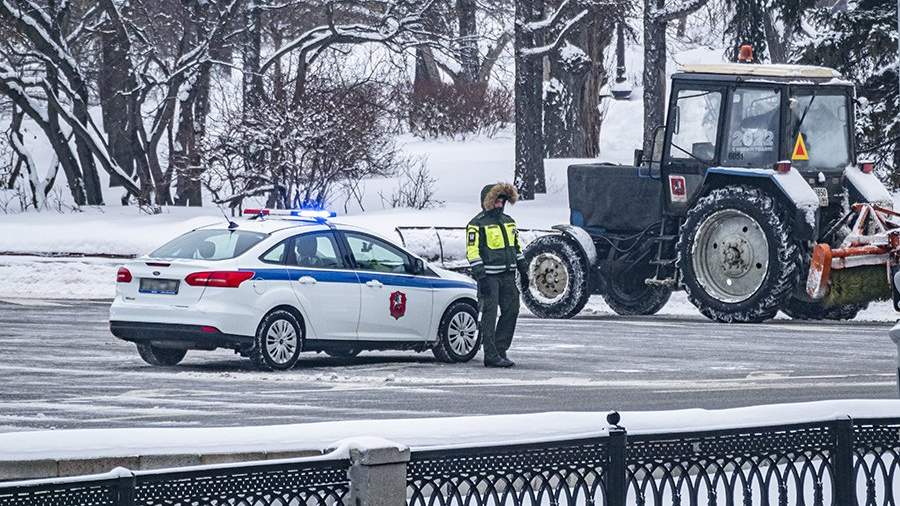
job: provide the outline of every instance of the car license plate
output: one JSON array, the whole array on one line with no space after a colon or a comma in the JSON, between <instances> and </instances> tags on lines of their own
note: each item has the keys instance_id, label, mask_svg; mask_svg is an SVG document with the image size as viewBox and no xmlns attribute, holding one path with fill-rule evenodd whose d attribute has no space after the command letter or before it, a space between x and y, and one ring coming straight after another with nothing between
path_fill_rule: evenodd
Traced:
<instances>
[{"instance_id":1,"label":"car license plate","mask_svg":"<svg viewBox=\"0 0 900 506\"><path fill-rule=\"evenodd\" d=\"M815 187L814 190L818 197L820 206L823 207L827 207L829 204L829 197L827 188L823 187Z\"/></svg>"},{"instance_id":2,"label":"car license plate","mask_svg":"<svg viewBox=\"0 0 900 506\"><path fill-rule=\"evenodd\" d=\"M179 280L143 278L140 279L139 293L152 294L157 294L174 295L178 293L179 284Z\"/></svg>"}]
</instances>

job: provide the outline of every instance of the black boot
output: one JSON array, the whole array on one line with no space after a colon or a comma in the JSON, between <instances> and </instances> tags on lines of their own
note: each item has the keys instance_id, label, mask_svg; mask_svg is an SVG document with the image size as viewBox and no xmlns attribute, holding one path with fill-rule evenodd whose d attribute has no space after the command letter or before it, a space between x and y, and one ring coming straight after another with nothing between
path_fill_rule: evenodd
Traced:
<instances>
[{"instance_id":1,"label":"black boot","mask_svg":"<svg viewBox=\"0 0 900 506\"><path fill-rule=\"evenodd\" d=\"M501 357L489 359L485 358L484 363L485 367L500 368L506 368L510 367L514 365L514 363L508 360Z\"/></svg>"}]
</instances>

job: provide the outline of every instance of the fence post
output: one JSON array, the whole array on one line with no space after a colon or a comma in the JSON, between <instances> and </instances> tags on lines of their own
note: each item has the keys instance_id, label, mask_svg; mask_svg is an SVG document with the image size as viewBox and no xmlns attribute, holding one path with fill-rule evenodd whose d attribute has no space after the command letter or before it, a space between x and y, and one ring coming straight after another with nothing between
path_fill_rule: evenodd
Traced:
<instances>
[{"instance_id":1,"label":"fence post","mask_svg":"<svg viewBox=\"0 0 900 506\"><path fill-rule=\"evenodd\" d=\"M853 467L854 442L853 429L853 420L849 418L837 420L834 424L835 436L835 449L832 464L834 484L834 504L851 506L856 504L856 491Z\"/></svg>"},{"instance_id":2,"label":"fence post","mask_svg":"<svg viewBox=\"0 0 900 506\"><path fill-rule=\"evenodd\" d=\"M410 452L408 448L396 446L386 446L374 448L350 448L351 466L347 474L350 480L350 491L347 506L394 506L406 504L407 494L407 467L410 457Z\"/></svg>"},{"instance_id":3,"label":"fence post","mask_svg":"<svg viewBox=\"0 0 900 506\"><path fill-rule=\"evenodd\" d=\"M129 469L122 467L118 467L111 471L118 475L116 487L116 506L135 506L135 491L136 479L134 473Z\"/></svg>"},{"instance_id":4,"label":"fence post","mask_svg":"<svg viewBox=\"0 0 900 506\"><path fill-rule=\"evenodd\" d=\"M609 431L609 466L606 477L606 498L608 506L626 506L626 465L626 453L627 433L625 429L617 424L621 418L617 412L612 412L607 416L607 420L610 424Z\"/></svg>"}]
</instances>

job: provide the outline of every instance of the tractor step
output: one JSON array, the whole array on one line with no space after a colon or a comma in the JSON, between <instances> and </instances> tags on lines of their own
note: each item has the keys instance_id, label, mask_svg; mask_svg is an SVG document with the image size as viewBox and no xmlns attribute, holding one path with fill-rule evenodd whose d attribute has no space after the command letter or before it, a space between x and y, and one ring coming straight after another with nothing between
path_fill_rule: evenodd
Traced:
<instances>
[{"instance_id":1,"label":"tractor step","mask_svg":"<svg viewBox=\"0 0 900 506\"><path fill-rule=\"evenodd\" d=\"M648 262L652 265L656 265L663 266L673 265L676 263L676 259L655 259Z\"/></svg>"},{"instance_id":2,"label":"tractor step","mask_svg":"<svg viewBox=\"0 0 900 506\"><path fill-rule=\"evenodd\" d=\"M658 242L667 242L672 241L678 239L679 235L658 235L652 237L652 240Z\"/></svg>"},{"instance_id":3,"label":"tractor step","mask_svg":"<svg viewBox=\"0 0 900 506\"><path fill-rule=\"evenodd\" d=\"M645 284L651 286L658 286L663 287L674 288L677 286L677 282L675 278L667 278L661 279L651 278L645 280Z\"/></svg>"}]
</instances>

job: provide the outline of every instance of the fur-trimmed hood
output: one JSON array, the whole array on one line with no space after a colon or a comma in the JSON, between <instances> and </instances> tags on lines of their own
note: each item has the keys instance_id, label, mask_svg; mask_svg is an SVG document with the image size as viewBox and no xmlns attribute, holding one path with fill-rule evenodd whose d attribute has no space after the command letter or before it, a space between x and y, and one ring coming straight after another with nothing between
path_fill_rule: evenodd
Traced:
<instances>
[{"instance_id":1,"label":"fur-trimmed hood","mask_svg":"<svg viewBox=\"0 0 900 506\"><path fill-rule=\"evenodd\" d=\"M494 203L500 196L505 196L508 203L513 204L517 202L519 196L515 187L510 183L499 183L486 185L481 192L481 201L482 209L486 211L490 210L494 208Z\"/></svg>"}]
</instances>

